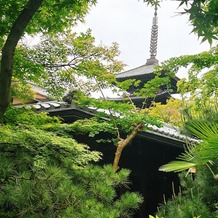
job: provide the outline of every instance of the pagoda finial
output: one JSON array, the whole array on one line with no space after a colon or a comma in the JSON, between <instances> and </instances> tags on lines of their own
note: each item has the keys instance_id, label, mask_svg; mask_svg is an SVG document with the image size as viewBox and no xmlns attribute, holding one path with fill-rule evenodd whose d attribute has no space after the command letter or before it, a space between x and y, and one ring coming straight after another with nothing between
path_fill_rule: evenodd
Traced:
<instances>
[{"instance_id":1,"label":"pagoda finial","mask_svg":"<svg viewBox=\"0 0 218 218\"><path fill-rule=\"evenodd\" d=\"M156 59L157 49L158 33L158 27L157 22L158 24L157 11L157 4L155 7L154 15L153 19L151 32L150 47L150 57L151 58L147 59L147 63L146 64L150 65L154 64L158 64L158 60Z\"/></svg>"}]
</instances>

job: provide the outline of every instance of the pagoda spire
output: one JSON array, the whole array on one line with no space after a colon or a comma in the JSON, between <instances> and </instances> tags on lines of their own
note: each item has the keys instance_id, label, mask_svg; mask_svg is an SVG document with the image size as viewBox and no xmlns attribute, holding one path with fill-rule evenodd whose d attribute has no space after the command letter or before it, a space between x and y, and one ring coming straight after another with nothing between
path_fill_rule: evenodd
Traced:
<instances>
[{"instance_id":1,"label":"pagoda spire","mask_svg":"<svg viewBox=\"0 0 218 218\"><path fill-rule=\"evenodd\" d=\"M150 57L151 58L147 59L147 63L145 64L149 65L153 65L158 64L158 60L156 59L157 49L158 33L158 25L157 10L157 6L155 6L154 16L153 19L151 32L150 47Z\"/></svg>"}]
</instances>

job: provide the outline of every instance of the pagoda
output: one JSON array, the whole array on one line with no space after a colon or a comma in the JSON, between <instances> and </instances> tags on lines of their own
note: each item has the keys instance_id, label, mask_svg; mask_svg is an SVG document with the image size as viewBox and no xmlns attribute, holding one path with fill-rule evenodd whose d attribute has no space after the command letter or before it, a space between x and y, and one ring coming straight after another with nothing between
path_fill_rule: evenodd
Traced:
<instances>
[{"instance_id":1,"label":"pagoda","mask_svg":"<svg viewBox=\"0 0 218 218\"><path fill-rule=\"evenodd\" d=\"M121 82L130 79L134 79L139 80L141 81L139 87L135 88L137 87L131 86L128 90L128 91L132 100L135 104L136 106L141 107L143 103L145 107L149 107L152 101L164 103L166 103L167 99L172 98L171 94L177 93L176 92L177 88L176 87L177 81L178 83L179 78L171 78L171 91L168 90L167 87L160 87L157 94L156 93L155 99L150 99L152 98L145 99L139 96L135 96L133 93L140 89L144 86L144 84L155 77L154 70L155 66L159 65L158 64L158 60L156 58L157 53L158 31L158 26L157 7L155 7L155 10L152 25L151 31L150 48L150 57L146 62L144 65L135 68L116 74L116 77L117 81ZM120 98L116 98L115 101L121 101L124 100ZM162 72L162 76L164 76L165 72Z\"/></svg>"}]
</instances>

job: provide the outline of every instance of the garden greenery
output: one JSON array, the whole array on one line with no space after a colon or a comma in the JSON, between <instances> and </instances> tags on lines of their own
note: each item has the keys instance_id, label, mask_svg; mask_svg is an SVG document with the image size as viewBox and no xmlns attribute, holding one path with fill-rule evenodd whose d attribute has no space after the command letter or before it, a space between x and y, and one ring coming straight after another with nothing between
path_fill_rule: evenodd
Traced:
<instances>
[{"instance_id":1,"label":"garden greenery","mask_svg":"<svg viewBox=\"0 0 218 218\"><path fill-rule=\"evenodd\" d=\"M46 217L50 218L55 217L91 217L106 217L110 218L119 217L129 217L142 201L142 198L136 193L130 193L128 190L128 176L131 171L123 169L116 174L111 166L100 167L93 164L101 158L101 154L96 151L90 151L88 146L77 143L73 138L66 135L59 136L55 131L51 131L51 127L55 126L56 130L62 128L62 124L58 118L52 118L43 113L37 114L24 108L20 109L11 108L7 112L5 118L5 124L0 124L0 160L1 164L0 169L0 217ZM116 194L116 188L122 186L126 187L127 192L121 196Z\"/></svg>"}]
</instances>

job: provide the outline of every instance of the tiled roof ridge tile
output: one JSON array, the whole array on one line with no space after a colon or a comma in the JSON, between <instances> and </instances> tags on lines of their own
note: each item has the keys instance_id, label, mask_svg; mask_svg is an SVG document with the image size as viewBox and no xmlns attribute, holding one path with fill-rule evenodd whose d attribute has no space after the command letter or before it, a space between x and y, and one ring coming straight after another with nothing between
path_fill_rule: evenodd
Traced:
<instances>
[{"instance_id":1,"label":"tiled roof ridge tile","mask_svg":"<svg viewBox=\"0 0 218 218\"><path fill-rule=\"evenodd\" d=\"M199 143L199 140L195 139L196 138L189 137L185 135L180 133L179 127L173 126L167 123L163 123L163 125L164 126L160 127L149 125L149 130L144 131L146 132L155 135L171 139L180 141L188 143ZM27 107L32 108L36 110L36 112L41 112L45 111L49 112L54 111L58 111L68 109L68 110L72 109L76 110L74 109L82 110L76 107L75 108L75 104L69 104L65 102L51 101L47 101L49 102L39 102L34 104L28 104ZM86 112L90 112L92 111L90 108L90 110ZM94 109L93 112L93 116L95 112L95 110ZM81 109L85 112L87 110ZM24 106L20 106L18 107L22 107Z\"/></svg>"}]
</instances>

